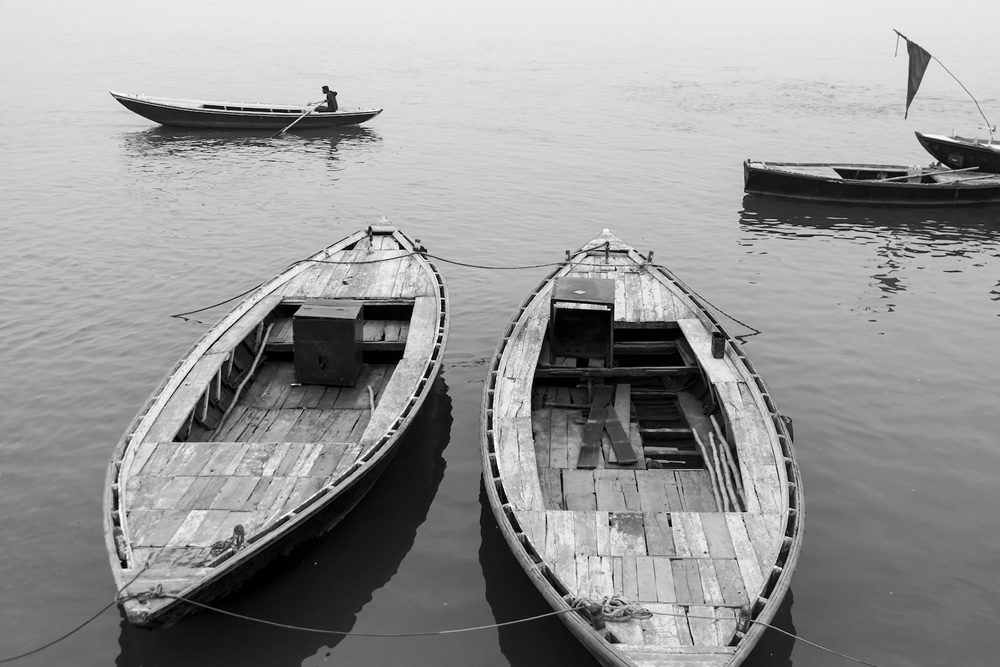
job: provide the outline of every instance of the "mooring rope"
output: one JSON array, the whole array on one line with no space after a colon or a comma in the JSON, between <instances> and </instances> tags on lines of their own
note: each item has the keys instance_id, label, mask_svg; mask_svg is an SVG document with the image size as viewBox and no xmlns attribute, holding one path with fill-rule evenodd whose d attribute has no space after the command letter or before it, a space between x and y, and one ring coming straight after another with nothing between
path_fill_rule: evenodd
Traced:
<instances>
[{"instance_id":1,"label":"mooring rope","mask_svg":"<svg viewBox=\"0 0 1000 667\"><path fill-rule=\"evenodd\" d=\"M502 271L538 269L563 266L570 262L564 260L526 265L491 265L463 262L428 253L421 248L401 255L367 260L349 261L314 259L304 259L291 263L282 273L297 265L306 263L338 265L374 264L391 261L396 261L416 255L425 257L446 263L467 268ZM268 281L264 281L241 293L220 302L199 309L171 315L170 318L188 319L188 316L214 309L247 295L258 289ZM749 330L754 335L761 333L761 331L730 315L690 287L685 285L685 289L719 313ZM596 267L607 267L607 264L599 262L576 262L573 266ZM641 266L650 266L666 271L670 270L660 264L649 263Z\"/></svg>"},{"instance_id":2,"label":"mooring rope","mask_svg":"<svg viewBox=\"0 0 1000 667\"><path fill-rule=\"evenodd\" d=\"M240 620L295 631L346 637L397 638L439 636L472 632L507 627L562 615L571 612L581 613L594 603L586 598L577 599L568 608L508 621L453 629L415 632L385 633L331 630L283 623L232 612L176 595L163 592L162 588L123 597L118 596L142 574L145 567L136 576L117 591L115 598L96 613L71 631L43 645L25 653L1 659L0 664L6 664L38 653L68 638L88 625L117 603L135 599L170 598L212 612ZM652 611L638 604L630 603L618 596L608 596L598 604L604 614L604 620L611 622L624 622L649 618L654 615L669 616L688 619L692 618L717 621L717 617ZM764 622L750 619L750 622L773 630L821 650L868 667L880 667L872 663L836 651Z\"/></svg>"},{"instance_id":3,"label":"mooring rope","mask_svg":"<svg viewBox=\"0 0 1000 667\"><path fill-rule=\"evenodd\" d=\"M61 636L41 646L21 654L0 659L0 664L10 663L38 653L70 637L91 623L113 606L118 603L118 595L130 585L136 581L139 577L148 567L148 562L131 580L118 589L114 599L101 609L85 621L73 629Z\"/></svg>"}]
</instances>

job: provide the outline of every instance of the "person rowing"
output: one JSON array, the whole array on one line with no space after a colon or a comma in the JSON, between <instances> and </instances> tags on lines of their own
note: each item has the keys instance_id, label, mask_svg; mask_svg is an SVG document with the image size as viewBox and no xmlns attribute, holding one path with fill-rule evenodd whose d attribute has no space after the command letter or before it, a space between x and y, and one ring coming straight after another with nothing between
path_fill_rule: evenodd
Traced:
<instances>
[{"instance_id":1,"label":"person rowing","mask_svg":"<svg viewBox=\"0 0 1000 667\"><path fill-rule=\"evenodd\" d=\"M336 112L338 109L338 105L336 97L338 92L334 91L331 91L327 85L322 86L322 91L325 95L326 99L326 103L325 107L319 107L316 111Z\"/></svg>"}]
</instances>

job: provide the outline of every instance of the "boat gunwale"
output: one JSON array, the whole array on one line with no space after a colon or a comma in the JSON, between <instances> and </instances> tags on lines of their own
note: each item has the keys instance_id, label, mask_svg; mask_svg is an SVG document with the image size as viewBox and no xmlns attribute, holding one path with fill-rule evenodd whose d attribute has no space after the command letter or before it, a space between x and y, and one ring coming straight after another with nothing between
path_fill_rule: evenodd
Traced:
<instances>
[{"instance_id":1,"label":"boat gunwale","mask_svg":"<svg viewBox=\"0 0 1000 667\"><path fill-rule=\"evenodd\" d=\"M509 504L501 501L501 490L506 497L505 480L500 473L493 418L496 384L504 354L524 314L536 298L551 285L555 278L567 273L591 253L602 249L603 244L593 245L602 237L598 237L583 246L538 284L515 311L505 328L489 366L483 392L481 415L481 454L483 461L483 482L494 517L512 552L536 587L549 602L569 630L603 663L609 665L634 665L631 659L617 651L559 594L553 579L565 588L534 548L530 538L515 527L518 523ZM778 437L779 452L775 452L775 465L780 467L783 462L786 481L780 536L775 538L777 549L772 570L763 574L764 581L756 599L751 602L751 622L736 646L728 664L740 664L754 648L776 613L790 586L792 576L801 551L804 511L801 474L787 424L775 406L768 387L746 354L713 315L706 302L663 265L652 265L661 278L672 283L689 298L697 308L697 315L719 330L731 343L729 347L744 365L755 385L753 393L765 402L759 407L770 416ZM639 266L650 263L646 257L623 242L631 259Z\"/></svg>"}]
</instances>

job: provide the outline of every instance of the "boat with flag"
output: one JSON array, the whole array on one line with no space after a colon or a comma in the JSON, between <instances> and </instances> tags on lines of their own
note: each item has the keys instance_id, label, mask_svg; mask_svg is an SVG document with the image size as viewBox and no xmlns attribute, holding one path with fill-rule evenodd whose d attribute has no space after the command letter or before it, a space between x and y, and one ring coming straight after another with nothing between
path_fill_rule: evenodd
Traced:
<instances>
[{"instance_id":1,"label":"boat with flag","mask_svg":"<svg viewBox=\"0 0 1000 667\"><path fill-rule=\"evenodd\" d=\"M989 134L989 139L968 138L956 135L948 136L916 132L916 137L923 148L944 166L955 169L965 169L974 168L981 172L1000 173L1000 141L994 140L993 135L996 128L990 123L976 99L958 78L934 56L901 33L894 31L906 42L909 60L906 107L903 118L908 117L908 110L918 90L927 67L931 60L937 61L946 72L969 94L986 124L985 128Z\"/></svg>"},{"instance_id":2,"label":"boat with flag","mask_svg":"<svg viewBox=\"0 0 1000 667\"><path fill-rule=\"evenodd\" d=\"M950 168L959 169L974 167L983 172L1000 173L1000 141L991 138L987 139L969 138L957 136L947 136L915 132L917 139L927 152L942 164Z\"/></svg>"}]
</instances>

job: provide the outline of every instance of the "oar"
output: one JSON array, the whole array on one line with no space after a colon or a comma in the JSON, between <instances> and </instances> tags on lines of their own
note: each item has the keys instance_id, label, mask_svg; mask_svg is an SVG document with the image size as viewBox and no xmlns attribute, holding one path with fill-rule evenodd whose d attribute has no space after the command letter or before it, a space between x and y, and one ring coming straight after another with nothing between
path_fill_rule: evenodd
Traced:
<instances>
[{"instance_id":1,"label":"oar","mask_svg":"<svg viewBox=\"0 0 1000 667\"><path fill-rule=\"evenodd\" d=\"M894 181L909 178L946 174L976 170L979 167L975 166L973 167L958 169L946 169L938 171L916 172L916 173L882 179L876 179L881 182Z\"/></svg>"},{"instance_id":2,"label":"oar","mask_svg":"<svg viewBox=\"0 0 1000 667\"><path fill-rule=\"evenodd\" d=\"M301 120L324 104L325 104L325 100L314 106L310 108L290 124L271 137L275 138L280 135L287 131Z\"/></svg>"}]
</instances>

